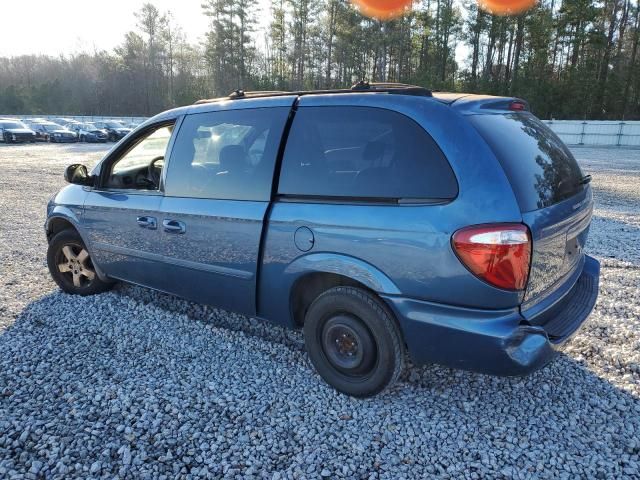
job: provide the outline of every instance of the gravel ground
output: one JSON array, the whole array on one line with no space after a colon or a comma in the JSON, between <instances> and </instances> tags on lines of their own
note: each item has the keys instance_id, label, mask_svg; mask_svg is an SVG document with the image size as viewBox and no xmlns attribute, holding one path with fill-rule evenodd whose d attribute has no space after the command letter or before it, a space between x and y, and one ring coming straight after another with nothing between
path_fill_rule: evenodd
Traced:
<instances>
[{"instance_id":1,"label":"gravel ground","mask_svg":"<svg viewBox=\"0 0 640 480\"><path fill-rule=\"evenodd\" d=\"M309 367L300 334L132 286L119 286L115 291L88 299L59 294L47 272L44 258L46 245L42 228L47 200L63 184L62 169L69 163L93 164L104 154L105 146L4 146L0 147L0 478L210 478L465 478L640 478L640 150L574 149L586 172L592 173L598 202L588 250L603 262L601 297L591 320L557 361L529 378L497 378L436 367L410 367L396 388L374 399L359 401L337 394L320 380Z\"/></svg>"}]
</instances>

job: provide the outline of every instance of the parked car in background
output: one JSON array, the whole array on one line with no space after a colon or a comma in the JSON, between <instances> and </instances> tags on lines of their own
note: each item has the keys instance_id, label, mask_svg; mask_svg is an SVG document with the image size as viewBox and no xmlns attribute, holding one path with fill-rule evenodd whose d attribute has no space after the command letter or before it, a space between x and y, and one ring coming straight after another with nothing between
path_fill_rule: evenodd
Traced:
<instances>
[{"instance_id":1,"label":"parked car in background","mask_svg":"<svg viewBox=\"0 0 640 480\"><path fill-rule=\"evenodd\" d=\"M107 132L109 141L114 142L119 141L133 130L125 127L121 122L113 120L109 120L111 121L93 122L96 127Z\"/></svg>"},{"instance_id":2,"label":"parked car in background","mask_svg":"<svg viewBox=\"0 0 640 480\"><path fill-rule=\"evenodd\" d=\"M31 119L28 120L30 128L36 132L37 138L38 140L47 141L54 143L69 143L76 142L78 137L73 131L66 127L45 119Z\"/></svg>"},{"instance_id":3,"label":"parked car in background","mask_svg":"<svg viewBox=\"0 0 640 480\"><path fill-rule=\"evenodd\" d=\"M36 133L19 120L9 119L0 119L0 140L6 143L24 143L28 142L33 143L36 141Z\"/></svg>"},{"instance_id":4,"label":"parked car in background","mask_svg":"<svg viewBox=\"0 0 640 480\"><path fill-rule=\"evenodd\" d=\"M49 132L41 125L45 123L50 123L44 119L26 119L22 121L26 126L35 132L36 136L36 141L45 142L49 142Z\"/></svg>"},{"instance_id":5,"label":"parked car in background","mask_svg":"<svg viewBox=\"0 0 640 480\"><path fill-rule=\"evenodd\" d=\"M37 124L38 126L43 128L49 135L49 139L51 143L74 143L78 141L78 135L73 131L67 128L51 122L46 122L48 123Z\"/></svg>"},{"instance_id":6,"label":"parked car in background","mask_svg":"<svg viewBox=\"0 0 640 480\"><path fill-rule=\"evenodd\" d=\"M79 123L81 124L72 125L71 127L76 133L80 142L97 143L104 143L108 141L108 133L104 130L98 128L95 124L91 123Z\"/></svg>"}]
</instances>

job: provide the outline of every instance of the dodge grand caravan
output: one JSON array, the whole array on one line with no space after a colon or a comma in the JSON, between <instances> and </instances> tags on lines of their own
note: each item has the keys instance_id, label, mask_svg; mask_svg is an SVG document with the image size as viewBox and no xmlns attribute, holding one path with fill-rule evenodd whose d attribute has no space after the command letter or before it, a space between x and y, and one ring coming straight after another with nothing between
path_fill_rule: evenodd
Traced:
<instances>
[{"instance_id":1,"label":"dodge grand caravan","mask_svg":"<svg viewBox=\"0 0 640 480\"><path fill-rule=\"evenodd\" d=\"M58 193L47 206L48 265L54 279L63 291L81 296L103 292L117 279L303 330L307 351L319 375L337 390L358 397L374 395L393 383L402 371L406 350L415 363L429 362L496 375L522 375L544 366L588 318L598 295L599 263L584 253L593 209L590 181L565 145L519 99L457 94L439 94L404 84L360 84L345 90L302 92L235 92L231 96L165 112L147 121L115 146L90 174L82 164L68 167L65 176L71 184Z\"/></svg>"}]
</instances>

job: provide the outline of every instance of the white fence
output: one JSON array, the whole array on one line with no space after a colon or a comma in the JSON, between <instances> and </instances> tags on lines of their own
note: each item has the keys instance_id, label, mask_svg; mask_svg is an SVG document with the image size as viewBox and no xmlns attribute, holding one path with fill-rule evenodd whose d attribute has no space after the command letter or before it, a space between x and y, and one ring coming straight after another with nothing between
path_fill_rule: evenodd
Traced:
<instances>
[{"instance_id":1,"label":"white fence","mask_svg":"<svg viewBox=\"0 0 640 480\"><path fill-rule=\"evenodd\" d=\"M568 121L546 120L545 123L568 145L574 145L623 146L640 146L640 121Z\"/></svg>"}]
</instances>

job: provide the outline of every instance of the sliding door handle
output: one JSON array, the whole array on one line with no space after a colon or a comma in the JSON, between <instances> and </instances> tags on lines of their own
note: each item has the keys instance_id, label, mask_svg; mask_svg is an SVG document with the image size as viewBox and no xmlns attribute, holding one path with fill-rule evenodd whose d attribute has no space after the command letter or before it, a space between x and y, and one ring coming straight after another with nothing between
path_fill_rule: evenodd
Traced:
<instances>
[{"instance_id":1,"label":"sliding door handle","mask_svg":"<svg viewBox=\"0 0 640 480\"><path fill-rule=\"evenodd\" d=\"M157 219L153 217L149 217L143 216L145 217L138 217L137 220L137 224L142 228L150 229L151 230L156 230L157 228Z\"/></svg>"},{"instance_id":2,"label":"sliding door handle","mask_svg":"<svg viewBox=\"0 0 640 480\"><path fill-rule=\"evenodd\" d=\"M186 225L182 222L174 220L169 219L165 219L163 222L164 231L168 233L177 234L182 234L186 233Z\"/></svg>"}]
</instances>

